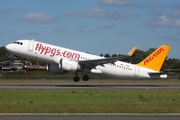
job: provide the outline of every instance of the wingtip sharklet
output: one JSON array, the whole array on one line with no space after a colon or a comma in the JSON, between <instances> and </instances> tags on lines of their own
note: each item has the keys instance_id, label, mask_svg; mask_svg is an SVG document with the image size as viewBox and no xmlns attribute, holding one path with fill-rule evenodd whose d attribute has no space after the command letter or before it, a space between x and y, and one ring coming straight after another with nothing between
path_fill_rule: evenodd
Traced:
<instances>
[{"instance_id":1,"label":"wingtip sharklet","mask_svg":"<svg viewBox=\"0 0 180 120\"><path fill-rule=\"evenodd\" d=\"M134 48L130 50L127 54L127 56L132 56L134 52L135 52L138 47L139 46L135 46Z\"/></svg>"}]
</instances>

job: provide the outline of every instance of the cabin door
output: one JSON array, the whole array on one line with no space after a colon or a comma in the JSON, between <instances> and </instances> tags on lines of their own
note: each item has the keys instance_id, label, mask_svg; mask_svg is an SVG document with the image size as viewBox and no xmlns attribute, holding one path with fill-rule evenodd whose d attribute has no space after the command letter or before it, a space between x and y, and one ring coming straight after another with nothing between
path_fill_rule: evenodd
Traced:
<instances>
[{"instance_id":1,"label":"cabin door","mask_svg":"<svg viewBox=\"0 0 180 120\"><path fill-rule=\"evenodd\" d=\"M28 53L29 53L36 58L38 57L38 53L35 51L34 50L34 40L30 40L32 41L29 41L28 48Z\"/></svg>"},{"instance_id":2,"label":"cabin door","mask_svg":"<svg viewBox=\"0 0 180 120\"><path fill-rule=\"evenodd\" d=\"M139 76L140 68L137 66L135 66L135 71L134 76Z\"/></svg>"},{"instance_id":3,"label":"cabin door","mask_svg":"<svg viewBox=\"0 0 180 120\"><path fill-rule=\"evenodd\" d=\"M34 45L34 41L32 39L30 42L29 40L28 50L29 52L33 52Z\"/></svg>"}]
</instances>

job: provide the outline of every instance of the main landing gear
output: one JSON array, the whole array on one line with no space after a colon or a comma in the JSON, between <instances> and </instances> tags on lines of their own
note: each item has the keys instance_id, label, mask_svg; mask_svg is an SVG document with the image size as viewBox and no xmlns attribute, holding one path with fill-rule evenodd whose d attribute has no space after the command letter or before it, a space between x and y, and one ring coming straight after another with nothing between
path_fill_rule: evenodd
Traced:
<instances>
[{"instance_id":1,"label":"main landing gear","mask_svg":"<svg viewBox=\"0 0 180 120\"><path fill-rule=\"evenodd\" d=\"M73 78L74 82L79 82L80 78L78 77L78 73L76 71L76 76ZM82 79L85 81L88 81L89 80L89 76L88 75L84 75Z\"/></svg>"}]
</instances>

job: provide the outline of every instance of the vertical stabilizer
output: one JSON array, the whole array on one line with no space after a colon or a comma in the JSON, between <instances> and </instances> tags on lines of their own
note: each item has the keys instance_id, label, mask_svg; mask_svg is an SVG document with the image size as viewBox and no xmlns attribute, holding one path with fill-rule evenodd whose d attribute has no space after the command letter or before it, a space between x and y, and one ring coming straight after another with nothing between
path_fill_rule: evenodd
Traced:
<instances>
[{"instance_id":1,"label":"vertical stabilizer","mask_svg":"<svg viewBox=\"0 0 180 120\"><path fill-rule=\"evenodd\" d=\"M167 55L170 48L171 47L166 45L162 45L158 48L151 54L142 61L136 65L141 66L147 68L152 69L156 71L160 71L160 70L165 59Z\"/></svg>"}]
</instances>

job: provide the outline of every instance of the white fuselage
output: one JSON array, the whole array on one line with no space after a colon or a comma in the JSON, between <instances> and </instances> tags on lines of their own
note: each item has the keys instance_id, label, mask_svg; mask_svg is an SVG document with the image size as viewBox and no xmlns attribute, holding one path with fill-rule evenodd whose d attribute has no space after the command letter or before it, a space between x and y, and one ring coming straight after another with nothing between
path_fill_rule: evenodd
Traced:
<instances>
[{"instance_id":1,"label":"white fuselage","mask_svg":"<svg viewBox=\"0 0 180 120\"><path fill-rule=\"evenodd\" d=\"M21 57L26 58L32 59L51 64L58 65L57 61L55 60L61 58L65 59L69 59L75 61L91 60L100 59L106 58L95 55L90 54L83 52L78 51L57 46L32 40L18 40L20 41L16 41L16 43L8 44L6 47L10 52ZM88 71L88 72L101 74L114 77L121 78L150 78L148 72L158 72L153 70L139 66L132 64L120 61L117 61L113 63L107 63L102 65L98 65L94 68Z\"/></svg>"}]
</instances>

